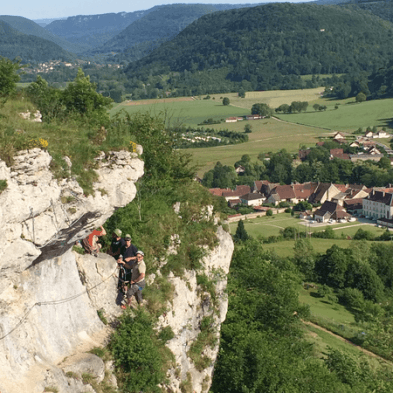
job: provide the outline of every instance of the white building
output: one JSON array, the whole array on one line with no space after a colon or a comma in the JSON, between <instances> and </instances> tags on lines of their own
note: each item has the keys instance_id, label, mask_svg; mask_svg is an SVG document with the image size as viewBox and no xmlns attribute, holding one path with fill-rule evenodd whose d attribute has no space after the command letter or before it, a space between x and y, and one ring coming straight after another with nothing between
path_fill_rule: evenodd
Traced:
<instances>
[{"instance_id":1,"label":"white building","mask_svg":"<svg viewBox=\"0 0 393 393\"><path fill-rule=\"evenodd\" d=\"M363 199L362 208L364 215L375 219L382 218L393 219L393 194L387 192L381 191L377 191L373 190L367 198Z\"/></svg>"}]
</instances>

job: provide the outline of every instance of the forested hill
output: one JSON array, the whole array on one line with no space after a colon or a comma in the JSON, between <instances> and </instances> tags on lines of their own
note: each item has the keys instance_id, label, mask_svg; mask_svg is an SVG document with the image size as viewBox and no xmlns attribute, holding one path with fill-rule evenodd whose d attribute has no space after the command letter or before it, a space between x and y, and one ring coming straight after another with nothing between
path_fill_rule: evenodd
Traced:
<instances>
[{"instance_id":1,"label":"forested hill","mask_svg":"<svg viewBox=\"0 0 393 393\"><path fill-rule=\"evenodd\" d=\"M144 58L129 65L126 71L129 78L146 79L148 75L157 75L188 70L187 79L193 94L198 94L193 85L203 88L204 81L209 79L210 91L223 91L234 86L244 85L247 90L258 90L295 88L293 81L298 79L295 75L329 73L343 73L359 70L370 71L387 63L393 53L392 36L392 25L369 13L355 7L327 6L312 4L280 4L276 3L250 8L232 10L208 14L196 20L171 41L162 45ZM207 73L214 74L214 78L206 78Z\"/></svg>"},{"instance_id":2,"label":"forested hill","mask_svg":"<svg viewBox=\"0 0 393 393\"><path fill-rule=\"evenodd\" d=\"M70 17L64 20L57 20L44 27L46 30L63 38L70 42L88 46L89 49L100 46L119 33L129 25L150 12L155 8L148 10L131 12L111 13L96 15L81 15Z\"/></svg>"},{"instance_id":3,"label":"forested hill","mask_svg":"<svg viewBox=\"0 0 393 393\"><path fill-rule=\"evenodd\" d=\"M52 60L71 60L76 56L68 52L67 52L55 43L32 35L28 35L21 33L14 29L8 24L0 20L0 55L12 59L19 57L22 59L22 63L35 62L42 62Z\"/></svg>"},{"instance_id":4,"label":"forested hill","mask_svg":"<svg viewBox=\"0 0 393 393\"><path fill-rule=\"evenodd\" d=\"M173 4L154 7L147 13L139 19L135 21L117 35L100 47L94 50L99 53L113 51L119 52L130 48L136 45L149 42L156 46L163 42L168 40L176 35L195 20L206 14L223 10L249 7L250 4L245 5L237 4Z\"/></svg>"},{"instance_id":5,"label":"forested hill","mask_svg":"<svg viewBox=\"0 0 393 393\"><path fill-rule=\"evenodd\" d=\"M0 21L6 22L8 24L14 29L21 33L38 37L52 42L58 45L65 50L70 52L77 53L84 51L87 48L77 45L73 44L62 38L57 36L46 30L33 21L26 18L17 16L0 15Z\"/></svg>"}]
</instances>

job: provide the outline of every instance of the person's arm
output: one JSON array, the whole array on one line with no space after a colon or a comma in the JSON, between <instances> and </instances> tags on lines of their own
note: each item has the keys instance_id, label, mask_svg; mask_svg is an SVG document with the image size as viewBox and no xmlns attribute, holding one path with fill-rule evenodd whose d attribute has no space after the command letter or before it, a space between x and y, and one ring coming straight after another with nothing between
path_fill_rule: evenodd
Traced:
<instances>
[{"instance_id":1,"label":"person's arm","mask_svg":"<svg viewBox=\"0 0 393 393\"><path fill-rule=\"evenodd\" d=\"M131 284L137 283L143 280L145 276L145 273L140 273L139 277L134 281L130 281L130 285Z\"/></svg>"},{"instance_id":2,"label":"person's arm","mask_svg":"<svg viewBox=\"0 0 393 393\"><path fill-rule=\"evenodd\" d=\"M134 264L128 264L127 261L120 259L119 259L116 261L120 264L125 266L126 268L131 269L133 268Z\"/></svg>"},{"instance_id":3,"label":"person's arm","mask_svg":"<svg viewBox=\"0 0 393 393\"><path fill-rule=\"evenodd\" d=\"M101 227L101 234L98 236L105 236L106 235L106 231L103 227L102 225Z\"/></svg>"}]
</instances>

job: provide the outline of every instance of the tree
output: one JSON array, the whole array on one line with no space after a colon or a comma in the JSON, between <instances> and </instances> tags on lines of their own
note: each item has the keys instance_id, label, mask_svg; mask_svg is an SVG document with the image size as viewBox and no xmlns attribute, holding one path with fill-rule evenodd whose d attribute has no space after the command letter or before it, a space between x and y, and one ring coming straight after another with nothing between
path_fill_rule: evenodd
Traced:
<instances>
[{"instance_id":1,"label":"tree","mask_svg":"<svg viewBox=\"0 0 393 393\"><path fill-rule=\"evenodd\" d=\"M246 124L244 127L244 132L247 133L251 133L252 131L252 126L250 124Z\"/></svg>"},{"instance_id":2,"label":"tree","mask_svg":"<svg viewBox=\"0 0 393 393\"><path fill-rule=\"evenodd\" d=\"M234 240L238 242L242 242L247 240L250 238L244 226L243 220L240 220L238 223L237 229L235 234L234 236Z\"/></svg>"},{"instance_id":3,"label":"tree","mask_svg":"<svg viewBox=\"0 0 393 393\"><path fill-rule=\"evenodd\" d=\"M230 101L228 97L224 97L222 102L224 106L228 106L230 103Z\"/></svg>"},{"instance_id":4,"label":"tree","mask_svg":"<svg viewBox=\"0 0 393 393\"><path fill-rule=\"evenodd\" d=\"M15 61L11 61L10 59L4 57L0 57L0 98L4 103L9 96L9 95L13 93L16 89L16 83L20 80L20 76L17 73L18 70L21 69L20 60Z\"/></svg>"},{"instance_id":5,"label":"tree","mask_svg":"<svg viewBox=\"0 0 393 393\"><path fill-rule=\"evenodd\" d=\"M363 92L361 92L357 94L356 98L356 102L359 103L366 101L367 97L366 96Z\"/></svg>"},{"instance_id":6,"label":"tree","mask_svg":"<svg viewBox=\"0 0 393 393\"><path fill-rule=\"evenodd\" d=\"M77 75L74 81L69 84L62 94L63 101L66 108L66 112L70 114L75 113L79 114L82 118L91 119L94 117L100 123L107 121L109 117L105 108L112 102L112 98L104 97L100 94L96 92L96 85L90 82L90 76L85 76L81 68L79 68Z\"/></svg>"},{"instance_id":7,"label":"tree","mask_svg":"<svg viewBox=\"0 0 393 393\"><path fill-rule=\"evenodd\" d=\"M314 110L317 111L319 110L320 106L319 104L314 104L313 107Z\"/></svg>"},{"instance_id":8,"label":"tree","mask_svg":"<svg viewBox=\"0 0 393 393\"><path fill-rule=\"evenodd\" d=\"M269 107L270 106L264 103L257 103L253 105L251 109L251 114L257 114L261 116L268 117L272 116L273 114L273 109Z\"/></svg>"}]
</instances>

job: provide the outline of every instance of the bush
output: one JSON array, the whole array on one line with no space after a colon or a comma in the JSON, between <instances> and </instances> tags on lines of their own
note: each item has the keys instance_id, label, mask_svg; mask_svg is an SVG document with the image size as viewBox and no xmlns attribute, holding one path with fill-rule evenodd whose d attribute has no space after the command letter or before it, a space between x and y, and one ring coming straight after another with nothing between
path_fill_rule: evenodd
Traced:
<instances>
[{"instance_id":1,"label":"bush","mask_svg":"<svg viewBox=\"0 0 393 393\"><path fill-rule=\"evenodd\" d=\"M266 216L273 216L273 212L270 208L268 211L267 209Z\"/></svg>"},{"instance_id":2,"label":"bush","mask_svg":"<svg viewBox=\"0 0 393 393\"><path fill-rule=\"evenodd\" d=\"M374 240L374 236L370 231L364 230L360 228L359 228L355 234L353 239L356 240Z\"/></svg>"},{"instance_id":3,"label":"bush","mask_svg":"<svg viewBox=\"0 0 393 393\"><path fill-rule=\"evenodd\" d=\"M125 313L120 317L120 324L118 329L114 334L111 341L111 349L114 357L117 370L120 371L122 388L123 391L138 392L140 391L159 392L158 384L163 383L165 379L165 374L162 369L163 363L163 359L159 349L163 344L158 341L153 328L153 322L150 316L144 310L137 310L134 318L129 311Z\"/></svg>"},{"instance_id":4,"label":"bush","mask_svg":"<svg viewBox=\"0 0 393 393\"><path fill-rule=\"evenodd\" d=\"M7 180L0 180L0 194L7 188L8 184L7 185Z\"/></svg>"}]
</instances>

